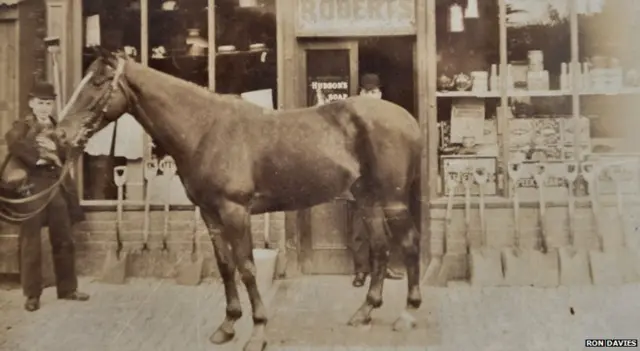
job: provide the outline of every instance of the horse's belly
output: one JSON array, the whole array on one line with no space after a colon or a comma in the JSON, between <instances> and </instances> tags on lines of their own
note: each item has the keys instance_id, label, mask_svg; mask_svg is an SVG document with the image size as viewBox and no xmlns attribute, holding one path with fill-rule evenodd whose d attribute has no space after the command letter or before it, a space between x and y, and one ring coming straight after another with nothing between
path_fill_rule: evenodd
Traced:
<instances>
[{"instance_id":1,"label":"horse's belly","mask_svg":"<svg viewBox=\"0 0 640 351\"><path fill-rule=\"evenodd\" d=\"M300 208L312 206L329 201L346 192L359 176L359 171L354 161L342 163L320 161L316 163L312 162L299 162L295 167L281 168L263 175L257 185L256 192L264 198L264 202L271 204L266 206L277 206L279 211L295 210Z\"/></svg>"}]
</instances>

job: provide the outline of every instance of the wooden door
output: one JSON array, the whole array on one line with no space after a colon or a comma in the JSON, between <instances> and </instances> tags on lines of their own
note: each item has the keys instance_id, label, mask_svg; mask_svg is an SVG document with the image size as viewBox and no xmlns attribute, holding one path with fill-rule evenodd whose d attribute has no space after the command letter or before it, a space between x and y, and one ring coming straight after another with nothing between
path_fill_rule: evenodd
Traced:
<instances>
[{"instance_id":1,"label":"wooden door","mask_svg":"<svg viewBox=\"0 0 640 351\"><path fill-rule=\"evenodd\" d=\"M19 109L19 96L18 75L19 69L18 62L18 43L17 20L9 19L10 20L0 18L0 162L3 161L8 153L6 142L4 136L17 116ZM4 235L0 234L0 273L18 273L17 246L17 236L13 235ZM2 221L0 227L4 233L9 225Z\"/></svg>"},{"instance_id":2,"label":"wooden door","mask_svg":"<svg viewBox=\"0 0 640 351\"><path fill-rule=\"evenodd\" d=\"M18 58L17 21L13 20L0 20L0 51L0 135L4 135L11 126L18 112L18 99L19 95L18 90ZM6 144L2 136L0 144L4 151L6 148Z\"/></svg>"},{"instance_id":3,"label":"wooden door","mask_svg":"<svg viewBox=\"0 0 640 351\"><path fill-rule=\"evenodd\" d=\"M346 199L338 198L331 202L313 207L304 212L300 235L300 257L302 272L306 274L347 274L353 272L353 263L349 246L352 230L352 205ZM333 42L323 41L317 42L300 44L302 54L300 63L301 81L303 85L298 89L299 93L298 100L300 106L314 106L321 100L329 101L355 95L358 87L358 43L354 41L337 41ZM321 90L323 98L318 98L317 89Z\"/></svg>"}]
</instances>

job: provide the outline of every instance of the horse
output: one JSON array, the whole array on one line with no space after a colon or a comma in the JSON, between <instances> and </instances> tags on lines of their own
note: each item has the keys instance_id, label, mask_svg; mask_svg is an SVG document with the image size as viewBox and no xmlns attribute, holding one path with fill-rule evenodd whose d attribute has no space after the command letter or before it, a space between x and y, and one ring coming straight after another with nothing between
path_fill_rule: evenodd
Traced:
<instances>
[{"instance_id":1,"label":"horse","mask_svg":"<svg viewBox=\"0 0 640 351\"><path fill-rule=\"evenodd\" d=\"M85 73L92 75L85 87L79 88L66 117L57 126L66 146L82 149L90 136L126 112L132 115L144 129L173 159L189 200L201 209L201 216L209 231L226 296L226 317L208 339L215 344L223 344L235 338L235 322L243 315L234 276L236 268L247 290L252 309L253 331L243 350L256 351L266 347L267 312L256 283L249 215L276 211L298 211L327 202L350 192L369 231L372 256L372 274L365 301L347 322L351 327L370 324L372 311L381 307L384 278L388 260L388 234L399 238L406 267L408 287L406 305L394 323L394 330L408 330L416 326L414 314L421 304L420 280L419 187L419 169L422 140L417 121L407 110L393 103L369 97L354 97L315 107L275 111L269 111L244 100L214 93L196 85L137 63L121 53L116 53L97 47L95 59Z\"/></svg>"}]
</instances>

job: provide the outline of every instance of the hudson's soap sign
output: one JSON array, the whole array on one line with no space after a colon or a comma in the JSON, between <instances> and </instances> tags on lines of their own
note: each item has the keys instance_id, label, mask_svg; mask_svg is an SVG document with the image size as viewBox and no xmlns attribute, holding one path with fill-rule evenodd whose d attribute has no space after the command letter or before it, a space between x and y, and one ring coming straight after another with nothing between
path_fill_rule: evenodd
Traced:
<instances>
[{"instance_id":1,"label":"hudson's soap sign","mask_svg":"<svg viewBox=\"0 0 640 351\"><path fill-rule=\"evenodd\" d=\"M381 34L387 32L395 34L415 34L415 0L298 0L298 35L336 35L371 34L371 31Z\"/></svg>"}]
</instances>

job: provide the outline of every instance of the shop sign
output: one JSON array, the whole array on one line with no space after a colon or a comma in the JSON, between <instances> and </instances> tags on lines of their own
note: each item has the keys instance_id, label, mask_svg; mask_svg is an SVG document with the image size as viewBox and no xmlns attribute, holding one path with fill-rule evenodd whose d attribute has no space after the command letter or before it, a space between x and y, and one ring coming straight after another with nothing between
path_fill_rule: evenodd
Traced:
<instances>
[{"instance_id":1,"label":"shop sign","mask_svg":"<svg viewBox=\"0 0 640 351\"><path fill-rule=\"evenodd\" d=\"M403 34L415 34L415 0L298 0L298 24L297 31L299 36L311 35L316 36L333 36L366 35Z\"/></svg>"},{"instance_id":2,"label":"shop sign","mask_svg":"<svg viewBox=\"0 0 640 351\"><path fill-rule=\"evenodd\" d=\"M310 106L321 105L332 101L345 99L349 97L349 86L348 77L328 76L323 77L317 77L310 79L310 83L308 89L308 103Z\"/></svg>"}]
</instances>

